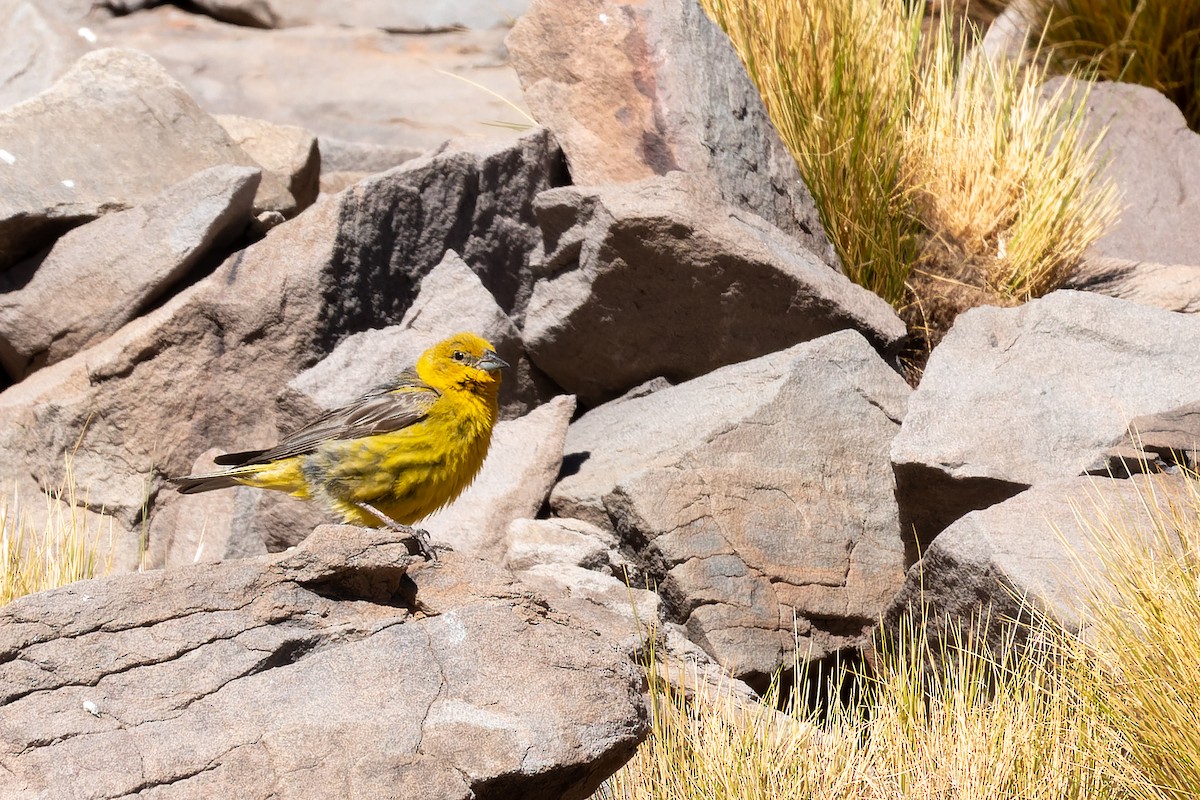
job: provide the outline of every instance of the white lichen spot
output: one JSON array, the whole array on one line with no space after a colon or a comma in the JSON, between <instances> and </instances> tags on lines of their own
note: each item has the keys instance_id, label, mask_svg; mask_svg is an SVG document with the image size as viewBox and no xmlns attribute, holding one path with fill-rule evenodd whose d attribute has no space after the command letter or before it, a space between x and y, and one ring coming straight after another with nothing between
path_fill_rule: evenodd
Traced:
<instances>
[{"instance_id":1,"label":"white lichen spot","mask_svg":"<svg viewBox=\"0 0 1200 800\"><path fill-rule=\"evenodd\" d=\"M83 709L93 716L99 718L101 714L99 707L94 701L88 700L83 701Z\"/></svg>"},{"instance_id":2,"label":"white lichen spot","mask_svg":"<svg viewBox=\"0 0 1200 800\"><path fill-rule=\"evenodd\" d=\"M600 13L598 19L602 25L608 25L608 14Z\"/></svg>"},{"instance_id":3,"label":"white lichen spot","mask_svg":"<svg viewBox=\"0 0 1200 800\"><path fill-rule=\"evenodd\" d=\"M6 163L11 165L11 164L15 163L16 157L12 154L6 150L0 148L0 159Z\"/></svg>"},{"instance_id":4,"label":"white lichen spot","mask_svg":"<svg viewBox=\"0 0 1200 800\"><path fill-rule=\"evenodd\" d=\"M75 187L75 182L70 179L65 179L61 181L63 186L70 189Z\"/></svg>"},{"instance_id":5,"label":"white lichen spot","mask_svg":"<svg viewBox=\"0 0 1200 800\"><path fill-rule=\"evenodd\" d=\"M82 27L78 29L77 34L82 38L90 43L95 44L98 40L98 38L94 32L88 27Z\"/></svg>"}]
</instances>

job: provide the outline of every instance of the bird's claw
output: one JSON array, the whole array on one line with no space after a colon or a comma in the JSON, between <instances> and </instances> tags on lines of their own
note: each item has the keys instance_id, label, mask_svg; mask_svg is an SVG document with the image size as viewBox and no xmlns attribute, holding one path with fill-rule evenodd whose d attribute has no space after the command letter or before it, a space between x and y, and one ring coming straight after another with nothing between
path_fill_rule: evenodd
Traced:
<instances>
[{"instance_id":1,"label":"bird's claw","mask_svg":"<svg viewBox=\"0 0 1200 800\"><path fill-rule=\"evenodd\" d=\"M409 529L416 544L416 554L423 556L428 561L438 561L438 548L433 545L431 541L429 532L423 529L414 527Z\"/></svg>"}]
</instances>

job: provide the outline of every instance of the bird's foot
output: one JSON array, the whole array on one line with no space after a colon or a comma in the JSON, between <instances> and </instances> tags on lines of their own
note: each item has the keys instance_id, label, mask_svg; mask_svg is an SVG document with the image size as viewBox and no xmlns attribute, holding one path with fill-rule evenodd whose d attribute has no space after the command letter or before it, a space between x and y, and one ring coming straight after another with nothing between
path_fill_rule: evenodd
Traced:
<instances>
[{"instance_id":1,"label":"bird's foot","mask_svg":"<svg viewBox=\"0 0 1200 800\"><path fill-rule=\"evenodd\" d=\"M417 554L422 555L428 561L439 561L438 550L447 548L439 548L432 543L429 532L421 528L409 527L407 531L411 533L416 545Z\"/></svg>"},{"instance_id":2,"label":"bird's foot","mask_svg":"<svg viewBox=\"0 0 1200 800\"><path fill-rule=\"evenodd\" d=\"M429 532L423 529L403 525L370 504L363 502L357 502L359 507L376 518L391 530L411 536L416 545L416 550L414 554L423 556L428 561L439 561L438 549L448 549L448 547L438 547L432 544Z\"/></svg>"}]
</instances>

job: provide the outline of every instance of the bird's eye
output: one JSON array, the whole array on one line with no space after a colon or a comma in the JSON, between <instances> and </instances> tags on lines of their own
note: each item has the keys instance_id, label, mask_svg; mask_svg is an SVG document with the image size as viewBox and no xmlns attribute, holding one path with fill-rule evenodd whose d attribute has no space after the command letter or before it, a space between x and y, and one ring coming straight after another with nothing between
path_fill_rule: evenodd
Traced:
<instances>
[{"instance_id":1,"label":"bird's eye","mask_svg":"<svg viewBox=\"0 0 1200 800\"><path fill-rule=\"evenodd\" d=\"M455 351L452 356L455 361L461 362L466 359L466 354L462 351Z\"/></svg>"}]
</instances>

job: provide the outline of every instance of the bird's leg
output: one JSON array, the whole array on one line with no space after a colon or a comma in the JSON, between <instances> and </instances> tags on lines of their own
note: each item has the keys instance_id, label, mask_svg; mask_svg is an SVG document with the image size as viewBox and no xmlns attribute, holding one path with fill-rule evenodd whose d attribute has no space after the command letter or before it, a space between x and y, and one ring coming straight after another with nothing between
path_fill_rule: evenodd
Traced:
<instances>
[{"instance_id":1,"label":"bird's leg","mask_svg":"<svg viewBox=\"0 0 1200 800\"><path fill-rule=\"evenodd\" d=\"M438 556L430 541L429 533L422 529L402 525L380 510L365 502L355 501L355 505L372 515L394 531L411 534L416 541L418 553L428 560L437 561Z\"/></svg>"}]
</instances>

